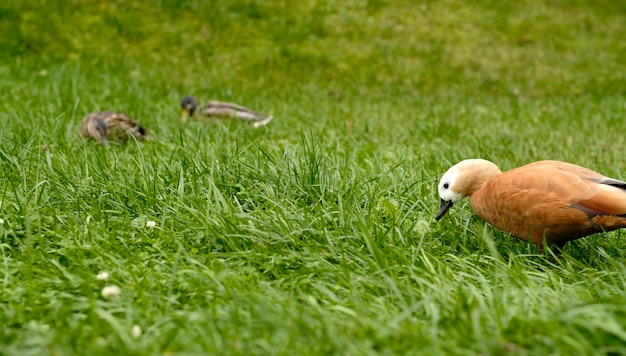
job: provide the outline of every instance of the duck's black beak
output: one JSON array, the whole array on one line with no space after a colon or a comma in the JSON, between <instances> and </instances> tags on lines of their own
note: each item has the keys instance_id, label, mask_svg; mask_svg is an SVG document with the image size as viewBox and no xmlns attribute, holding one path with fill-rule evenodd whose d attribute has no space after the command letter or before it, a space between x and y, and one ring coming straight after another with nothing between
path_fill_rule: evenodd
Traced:
<instances>
[{"instance_id":1,"label":"duck's black beak","mask_svg":"<svg viewBox=\"0 0 626 356\"><path fill-rule=\"evenodd\" d=\"M439 221L453 205L453 203L450 199L450 201L448 201L441 199L440 206L440 207L437 214L435 218L437 220L435 221Z\"/></svg>"}]
</instances>

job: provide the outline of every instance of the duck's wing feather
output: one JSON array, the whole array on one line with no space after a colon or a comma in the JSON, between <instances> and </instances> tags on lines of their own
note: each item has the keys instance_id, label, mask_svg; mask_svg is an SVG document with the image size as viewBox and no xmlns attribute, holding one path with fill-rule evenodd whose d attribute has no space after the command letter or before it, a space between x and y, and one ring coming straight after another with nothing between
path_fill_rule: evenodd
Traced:
<instances>
[{"instance_id":1,"label":"duck's wing feather","mask_svg":"<svg viewBox=\"0 0 626 356\"><path fill-rule=\"evenodd\" d=\"M233 117L242 120L260 122L265 121L269 122L268 117L258 112L237 104L219 101L210 101L206 106L201 109L201 113L206 116Z\"/></svg>"},{"instance_id":2,"label":"duck's wing feather","mask_svg":"<svg viewBox=\"0 0 626 356\"><path fill-rule=\"evenodd\" d=\"M128 115L121 113L109 111L88 114L81 123L79 130L80 135L86 138L91 137L108 146L108 139L112 137L121 141L125 141L127 133L131 134L136 138L140 140L147 138L147 130L132 119Z\"/></svg>"},{"instance_id":3,"label":"duck's wing feather","mask_svg":"<svg viewBox=\"0 0 626 356\"><path fill-rule=\"evenodd\" d=\"M119 128L127 130L132 130L139 125L131 118L127 115L122 113L114 112L100 112L99 117L111 128Z\"/></svg>"},{"instance_id":4,"label":"duck's wing feather","mask_svg":"<svg viewBox=\"0 0 626 356\"><path fill-rule=\"evenodd\" d=\"M541 161L509 171L503 176L509 183L524 189L539 189L556 195L566 206L583 211L589 216L606 215L626 215L626 182L606 177L599 173L570 163L554 161Z\"/></svg>"},{"instance_id":5,"label":"duck's wing feather","mask_svg":"<svg viewBox=\"0 0 626 356\"><path fill-rule=\"evenodd\" d=\"M214 100L209 102L206 106L206 107L219 108L227 108L239 111L253 113L258 113L246 107L235 103L219 101Z\"/></svg>"},{"instance_id":6,"label":"duck's wing feather","mask_svg":"<svg viewBox=\"0 0 626 356\"><path fill-rule=\"evenodd\" d=\"M130 132L133 136L139 140L147 139L147 131L144 127L140 125L134 120L127 115L122 113L114 112L103 112L101 117L107 124L110 129L114 129L119 132ZM119 138L122 139L123 135Z\"/></svg>"}]
</instances>

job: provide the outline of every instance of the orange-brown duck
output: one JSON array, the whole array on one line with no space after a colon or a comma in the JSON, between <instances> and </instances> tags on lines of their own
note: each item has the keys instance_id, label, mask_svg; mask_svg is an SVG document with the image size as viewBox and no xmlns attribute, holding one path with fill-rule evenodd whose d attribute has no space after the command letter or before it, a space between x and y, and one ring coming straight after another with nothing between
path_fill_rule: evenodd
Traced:
<instances>
[{"instance_id":1,"label":"orange-brown duck","mask_svg":"<svg viewBox=\"0 0 626 356\"><path fill-rule=\"evenodd\" d=\"M441 219L454 203L467 196L470 196L470 204L475 213L491 225L520 239L532 242L542 250L543 245L562 247L566 242L604 231L610 231L626 227L626 182L610 178L588 169L569 163L557 161L538 161L502 173L494 163L481 159L469 159L460 162L449 169L440 180L438 189L441 200L440 208L436 216L436 220Z\"/></svg>"}]
</instances>

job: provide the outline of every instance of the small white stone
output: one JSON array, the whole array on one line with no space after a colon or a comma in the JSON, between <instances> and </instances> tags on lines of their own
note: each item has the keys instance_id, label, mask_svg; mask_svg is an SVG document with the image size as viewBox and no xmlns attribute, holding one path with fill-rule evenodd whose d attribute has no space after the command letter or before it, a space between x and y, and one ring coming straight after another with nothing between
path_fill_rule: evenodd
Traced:
<instances>
[{"instance_id":1,"label":"small white stone","mask_svg":"<svg viewBox=\"0 0 626 356\"><path fill-rule=\"evenodd\" d=\"M146 227L150 228L154 228L156 226L156 222L154 221L147 221L146 223Z\"/></svg>"},{"instance_id":2,"label":"small white stone","mask_svg":"<svg viewBox=\"0 0 626 356\"><path fill-rule=\"evenodd\" d=\"M115 285L110 285L104 287L101 292L102 297L109 300L116 299L121 293L121 291L119 287Z\"/></svg>"},{"instance_id":3,"label":"small white stone","mask_svg":"<svg viewBox=\"0 0 626 356\"><path fill-rule=\"evenodd\" d=\"M4 219L1 219L0 217L0 225L4 224Z\"/></svg>"},{"instance_id":4,"label":"small white stone","mask_svg":"<svg viewBox=\"0 0 626 356\"><path fill-rule=\"evenodd\" d=\"M104 271L102 271L95 277L99 280L106 280L110 277L109 276L108 272Z\"/></svg>"},{"instance_id":5,"label":"small white stone","mask_svg":"<svg viewBox=\"0 0 626 356\"><path fill-rule=\"evenodd\" d=\"M131 335L134 339L138 339L142 334L142 330L140 326L135 324L135 325L132 326L131 331Z\"/></svg>"}]
</instances>

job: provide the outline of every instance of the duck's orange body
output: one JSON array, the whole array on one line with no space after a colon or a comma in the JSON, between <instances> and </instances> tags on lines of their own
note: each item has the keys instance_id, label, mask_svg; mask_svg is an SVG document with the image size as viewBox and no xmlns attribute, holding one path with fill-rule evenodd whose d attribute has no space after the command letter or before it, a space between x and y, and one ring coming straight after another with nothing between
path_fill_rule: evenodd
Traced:
<instances>
[{"instance_id":1,"label":"duck's orange body","mask_svg":"<svg viewBox=\"0 0 626 356\"><path fill-rule=\"evenodd\" d=\"M442 178L439 187L442 204L437 219L441 218L453 203L465 196L470 196L470 205L477 215L495 227L523 240L529 240L542 249L544 242L549 246L554 245L562 247L566 242L599 232L608 231L626 227L626 182L609 178L590 170L573 164L556 161L539 161L502 173L493 163L483 160L466 160L452 167Z\"/></svg>"}]
</instances>

